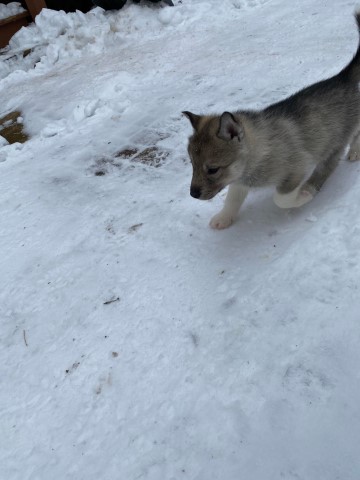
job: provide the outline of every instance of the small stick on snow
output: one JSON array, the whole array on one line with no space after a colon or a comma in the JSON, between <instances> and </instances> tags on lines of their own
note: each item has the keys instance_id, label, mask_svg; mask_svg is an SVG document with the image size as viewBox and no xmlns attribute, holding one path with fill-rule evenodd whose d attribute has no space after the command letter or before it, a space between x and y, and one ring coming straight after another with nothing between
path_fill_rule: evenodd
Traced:
<instances>
[{"instance_id":1,"label":"small stick on snow","mask_svg":"<svg viewBox=\"0 0 360 480\"><path fill-rule=\"evenodd\" d=\"M102 304L107 305L113 303L120 300L120 298L118 297L113 299L103 302L105 303Z\"/></svg>"},{"instance_id":2,"label":"small stick on snow","mask_svg":"<svg viewBox=\"0 0 360 480\"><path fill-rule=\"evenodd\" d=\"M26 333L24 329L23 331L23 337L25 345L28 347L27 339L26 338Z\"/></svg>"}]
</instances>

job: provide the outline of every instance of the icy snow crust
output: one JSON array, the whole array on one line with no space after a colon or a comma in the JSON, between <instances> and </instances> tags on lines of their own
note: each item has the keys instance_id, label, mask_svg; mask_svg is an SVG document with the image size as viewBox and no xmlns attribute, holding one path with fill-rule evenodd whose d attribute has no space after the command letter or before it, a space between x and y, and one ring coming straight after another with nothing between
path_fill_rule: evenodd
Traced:
<instances>
[{"instance_id":1,"label":"icy snow crust","mask_svg":"<svg viewBox=\"0 0 360 480\"><path fill-rule=\"evenodd\" d=\"M360 255L359 190L359 164L343 164L312 203L298 211L281 211L271 202L271 191L258 191L249 197L236 224L224 232L211 231L206 224L223 203L223 194L209 202L197 202L188 195L191 171L185 147L191 127L180 111L208 112L264 106L338 71L353 56L358 39L352 15L354 5L348 1L184 1L172 9L130 4L117 13L105 13L99 8L86 14L43 11L35 25L21 30L13 39L1 65L1 115L21 109L25 126L33 138L25 144L0 147L1 264L0 303L1 318L0 477L7 480L63 479L96 480L276 480L358 480L360 468L359 301ZM118 153L155 147L162 153L159 163L136 161ZM23 60L21 50L34 48Z\"/></svg>"}]
</instances>

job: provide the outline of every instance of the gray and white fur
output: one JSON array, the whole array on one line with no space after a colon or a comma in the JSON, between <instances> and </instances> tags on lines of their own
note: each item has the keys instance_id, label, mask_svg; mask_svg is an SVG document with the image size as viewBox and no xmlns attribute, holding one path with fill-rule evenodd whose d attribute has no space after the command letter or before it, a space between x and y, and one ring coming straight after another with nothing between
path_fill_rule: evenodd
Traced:
<instances>
[{"instance_id":1,"label":"gray and white fur","mask_svg":"<svg viewBox=\"0 0 360 480\"><path fill-rule=\"evenodd\" d=\"M308 87L283 100L260 111L252 111L242 110L231 113L226 111L221 115L197 115L190 112L183 112L189 119L194 130L193 135L189 139L188 150L192 163L193 171L190 193L194 198L205 200L212 198L225 187L230 185L223 209L211 219L210 225L217 229L226 228L232 224L250 188L272 185L276 187L274 203L281 208L294 208L302 206L312 199L335 169L350 143L348 159L352 161L359 159L360 149L360 40L357 51L351 62L337 75ZM354 15L360 33L360 11Z\"/></svg>"}]
</instances>

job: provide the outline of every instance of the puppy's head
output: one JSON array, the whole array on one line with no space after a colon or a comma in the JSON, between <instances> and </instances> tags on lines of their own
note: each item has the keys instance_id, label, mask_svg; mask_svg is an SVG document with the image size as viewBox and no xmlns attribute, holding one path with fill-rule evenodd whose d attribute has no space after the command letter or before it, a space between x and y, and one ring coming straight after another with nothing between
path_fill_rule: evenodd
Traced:
<instances>
[{"instance_id":1,"label":"puppy's head","mask_svg":"<svg viewBox=\"0 0 360 480\"><path fill-rule=\"evenodd\" d=\"M188 151L192 163L193 173L190 190L191 196L203 200L211 199L225 187L240 178L244 166L240 159L243 148L244 130L241 121L232 114L228 112L224 112L221 116L199 116L187 111L183 113L190 121L194 130L193 135L189 138Z\"/></svg>"}]
</instances>

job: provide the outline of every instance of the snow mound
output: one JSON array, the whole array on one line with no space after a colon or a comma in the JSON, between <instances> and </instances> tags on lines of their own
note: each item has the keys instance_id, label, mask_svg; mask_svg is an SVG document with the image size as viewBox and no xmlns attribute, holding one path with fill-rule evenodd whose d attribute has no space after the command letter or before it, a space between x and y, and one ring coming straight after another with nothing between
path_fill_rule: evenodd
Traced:
<instances>
[{"instance_id":1,"label":"snow mound","mask_svg":"<svg viewBox=\"0 0 360 480\"><path fill-rule=\"evenodd\" d=\"M36 68L42 72L56 63L72 58L79 58L85 55L94 55L102 53L108 49L115 48L129 40L129 36L133 39L150 31L156 36L161 34L171 25L181 22L181 13L173 11L170 7L161 9L147 8L137 5L130 5L122 10L107 12L100 8L95 8L85 14L79 11L68 13L47 9L43 9L36 18L34 23L16 33L10 41L8 49L10 53L32 49L31 55L36 63ZM17 66L21 69L27 70L32 62L26 62ZM3 68L1 73L3 78L12 70Z\"/></svg>"},{"instance_id":2,"label":"snow mound","mask_svg":"<svg viewBox=\"0 0 360 480\"><path fill-rule=\"evenodd\" d=\"M6 4L0 4L0 20L2 20L16 15L25 11L25 10L19 2L11 2L11 3L4 5Z\"/></svg>"},{"instance_id":3,"label":"snow mound","mask_svg":"<svg viewBox=\"0 0 360 480\"><path fill-rule=\"evenodd\" d=\"M34 74L43 74L56 64L60 64L70 59L79 59L84 56L102 54L108 51L115 50L128 45L135 45L148 37L152 39L165 36L172 30L178 31L180 44L182 36L185 32L189 33L189 27L198 29L200 25L218 25L218 18L228 12L241 20L242 11L261 6L270 0L225 0L221 2L200 0L194 4L185 0L174 7L144 4L133 4L129 2L124 8L118 11L105 11L97 6L85 14L79 11L69 13L47 9L43 9L32 24L23 28L12 37L6 50L5 61L0 63L0 80L15 72L15 77L11 76L11 81L24 78L20 71L30 71ZM26 56L22 55L26 50Z\"/></svg>"}]
</instances>

